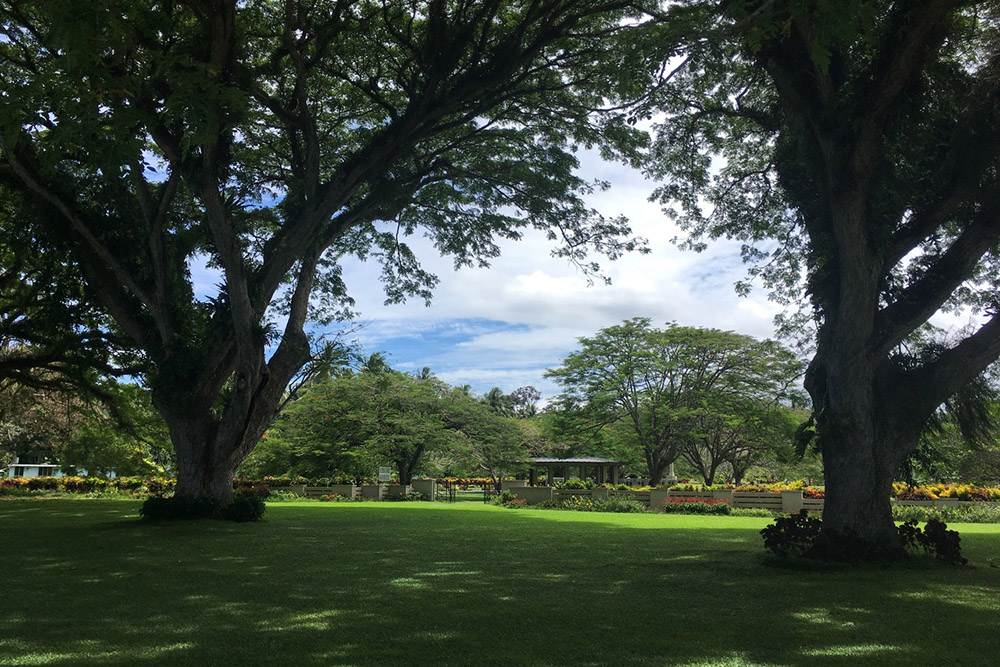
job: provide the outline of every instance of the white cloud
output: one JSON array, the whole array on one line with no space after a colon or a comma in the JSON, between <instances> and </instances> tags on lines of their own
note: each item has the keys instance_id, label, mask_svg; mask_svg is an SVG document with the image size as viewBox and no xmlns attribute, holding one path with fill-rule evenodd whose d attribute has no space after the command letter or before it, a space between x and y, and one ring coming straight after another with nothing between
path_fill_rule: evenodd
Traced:
<instances>
[{"instance_id":1,"label":"white cloud","mask_svg":"<svg viewBox=\"0 0 1000 667\"><path fill-rule=\"evenodd\" d=\"M495 385L508 391L528 383L553 393L555 386L541 377L545 368L557 366L576 345L576 339L632 317L649 317L657 326L668 322L733 330L759 337L773 336L772 319L777 309L759 292L746 301L735 296L732 283L744 276L737 243L717 242L704 253L681 252L670 242L680 231L648 196L654 188L640 173L622 165L604 163L591 152L581 153L583 177L611 181L612 189L594 193L587 202L606 216L627 215L635 234L649 239L649 254L634 253L612 262L596 257L613 283L609 286L597 281L588 286L588 279L565 260L551 257L552 245L541 231L527 231L521 241L501 241L502 255L488 268L465 268L454 272L451 258L441 257L427 238L408 239L424 266L442 279L429 308L419 300L387 306L380 281L380 267L376 261L344 260L343 274L364 326L353 335L366 352L389 351L394 367L406 370L430 366L438 376L452 384L472 384L478 392ZM213 293L222 276L202 266L191 266L198 294Z\"/></svg>"}]
</instances>

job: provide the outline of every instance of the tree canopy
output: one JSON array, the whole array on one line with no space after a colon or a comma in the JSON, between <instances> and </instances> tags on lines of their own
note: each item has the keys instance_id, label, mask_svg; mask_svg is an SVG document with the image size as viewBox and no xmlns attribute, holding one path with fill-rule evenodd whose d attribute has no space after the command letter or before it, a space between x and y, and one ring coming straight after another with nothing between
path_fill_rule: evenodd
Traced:
<instances>
[{"instance_id":1,"label":"tree canopy","mask_svg":"<svg viewBox=\"0 0 1000 667\"><path fill-rule=\"evenodd\" d=\"M792 353L772 341L761 341L731 332L669 324L665 329L653 328L647 318L637 318L600 330L595 336L580 338L580 349L570 354L559 368L546 372L565 388L556 403L581 413L583 428L601 429L610 424L621 422L633 447L642 453L652 485L660 483L668 466L683 454L711 483L721 462L738 462L754 440L759 442L772 424L769 414L777 403L796 399L795 384L801 374L801 365Z\"/></svg>"},{"instance_id":2,"label":"tree canopy","mask_svg":"<svg viewBox=\"0 0 1000 667\"><path fill-rule=\"evenodd\" d=\"M177 456L179 496L229 497L232 474L270 424L286 386L310 357L307 322L335 319L351 303L336 262L346 254L379 258L389 301L428 296L437 279L422 269L405 238L423 232L459 266L487 262L498 254L497 238L517 238L525 227L544 228L557 246L554 252L584 266L588 247L615 256L635 246L623 219L603 217L587 207L581 197L599 186L575 176L574 147L600 145L605 156L634 161L643 138L618 115L597 116L609 94L634 92L617 71L637 51L624 36L641 16L641 3L612 0L547 0L533 3L375 0L136 3L124 0L0 1L0 186L27 203L16 210L3 209L1 230L28 229L49 262L71 268L65 280L83 287L85 305L98 308L102 326L125 351L132 374L145 380L168 427ZM203 263L220 271L217 293L200 293L191 276Z\"/></svg>"},{"instance_id":3,"label":"tree canopy","mask_svg":"<svg viewBox=\"0 0 1000 667\"><path fill-rule=\"evenodd\" d=\"M824 534L835 540L851 534L875 554L900 553L889 509L889 487L899 466L915 448L924 425L940 405L1000 356L1000 320L996 309L1000 287L1000 75L1000 18L996 2L853 0L835 3L737 1L724 3L689 1L672 6L672 26L685 35L669 44L672 70L657 93L656 109L664 113L651 170L665 182L658 193L688 233L687 244L696 248L720 236L742 240L752 274L788 302L806 294L818 336L805 384L813 399L816 432L824 458L827 487ZM933 316L941 311L978 315L977 324L930 356L914 357L903 344Z\"/></svg>"},{"instance_id":4,"label":"tree canopy","mask_svg":"<svg viewBox=\"0 0 1000 667\"><path fill-rule=\"evenodd\" d=\"M444 464L469 473L490 475L498 487L504 475L515 472L527 456L527 438L514 419L495 414L487 400L440 381L427 370L417 375L398 372L385 365L371 364L371 357L361 371L312 382L283 410L262 443L247 462L245 468L258 475L299 475L312 478L339 478L357 481L372 477L379 466L394 466L400 483L409 484L414 474L443 472L434 468Z\"/></svg>"}]
</instances>

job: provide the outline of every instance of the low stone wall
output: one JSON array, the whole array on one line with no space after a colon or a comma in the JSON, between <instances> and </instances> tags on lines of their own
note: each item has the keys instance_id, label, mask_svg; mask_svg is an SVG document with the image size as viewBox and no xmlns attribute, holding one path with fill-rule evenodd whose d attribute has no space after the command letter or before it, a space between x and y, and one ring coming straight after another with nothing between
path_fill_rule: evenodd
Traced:
<instances>
[{"instance_id":1,"label":"low stone wall","mask_svg":"<svg viewBox=\"0 0 1000 667\"><path fill-rule=\"evenodd\" d=\"M435 479L414 479L412 482L412 487L413 491L421 493L429 500L435 500L437 493L437 483Z\"/></svg>"},{"instance_id":2,"label":"low stone wall","mask_svg":"<svg viewBox=\"0 0 1000 667\"><path fill-rule=\"evenodd\" d=\"M393 484L387 486L383 497L396 498L402 497L410 493L412 489L412 485L405 485Z\"/></svg>"},{"instance_id":3,"label":"low stone wall","mask_svg":"<svg viewBox=\"0 0 1000 667\"><path fill-rule=\"evenodd\" d=\"M312 498L318 498L329 495L337 495L349 498L354 498L358 497L359 487L352 485L309 486L305 485L297 485L289 488L289 489L301 496Z\"/></svg>"},{"instance_id":4,"label":"low stone wall","mask_svg":"<svg viewBox=\"0 0 1000 667\"><path fill-rule=\"evenodd\" d=\"M523 487L510 489L511 493L517 498L525 500L527 504L532 505L547 501L552 501L556 490L552 487L540 487Z\"/></svg>"}]
</instances>

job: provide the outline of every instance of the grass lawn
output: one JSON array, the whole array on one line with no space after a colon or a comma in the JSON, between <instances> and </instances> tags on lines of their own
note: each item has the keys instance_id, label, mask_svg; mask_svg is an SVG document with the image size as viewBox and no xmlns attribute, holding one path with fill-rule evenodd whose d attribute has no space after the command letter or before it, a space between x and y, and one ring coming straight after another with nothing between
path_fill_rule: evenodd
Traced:
<instances>
[{"instance_id":1,"label":"grass lawn","mask_svg":"<svg viewBox=\"0 0 1000 667\"><path fill-rule=\"evenodd\" d=\"M782 567L766 558L757 532L768 520L709 516L594 514L545 510L511 510L473 504L388 503L272 504L261 524L183 522L155 525L138 521L136 502L84 500L7 500L0 502L0 665L517 665L629 665L990 666L1000 664L1000 568L1000 526L959 525L970 568L949 568L922 561L895 568Z\"/></svg>"}]
</instances>

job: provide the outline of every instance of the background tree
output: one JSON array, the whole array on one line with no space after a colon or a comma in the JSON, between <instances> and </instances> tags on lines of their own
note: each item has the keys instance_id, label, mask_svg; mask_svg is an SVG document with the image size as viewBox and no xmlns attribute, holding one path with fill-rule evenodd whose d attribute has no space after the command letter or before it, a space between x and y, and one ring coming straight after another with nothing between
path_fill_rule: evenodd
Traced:
<instances>
[{"instance_id":1,"label":"background tree","mask_svg":"<svg viewBox=\"0 0 1000 667\"><path fill-rule=\"evenodd\" d=\"M444 448L455 436L442 419L448 388L433 377L423 379L381 367L311 385L284 410L268 436L256 463L271 474L290 474L311 477L348 477L357 481L373 476L379 466L394 466L400 483L408 485L427 451Z\"/></svg>"},{"instance_id":2,"label":"background tree","mask_svg":"<svg viewBox=\"0 0 1000 667\"><path fill-rule=\"evenodd\" d=\"M152 407L148 390L134 384L120 384L111 380L87 381L87 387L76 388L71 376L49 381L43 379L28 385L9 379L0 382L0 466L5 467L17 456L21 462L58 463L66 472L84 468L88 474L102 476L113 472L120 476L162 474L172 467L172 453L164 422ZM36 367L34 373L44 373Z\"/></svg>"},{"instance_id":3,"label":"background tree","mask_svg":"<svg viewBox=\"0 0 1000 667\"><path fill-rule=\"evenodd\" d=\"M504 476L517 471L527 456L529 440L517 419L495 414L486 397L478 397L462 388L449 387L426 369L415 375L391 370L380 353L363 360L360 371L311 383L285 408L241 470L249 476L296 475L312 478L348 478L358 481L372 477L379 466L394 465L400 483L409 485L415 473L444 468L463 474L489 475L498 487Z\"/></svg>"},{"instance_id":4,"label":"background tree","mask_svg":"<svg viewBox=\"0 0 1000 667\"><path fill-rule=\"evenodd\" d=\"M625 423L632 445L643 453L651 484L659 484L668 466L688 447L698 448L694 441L713 438L705 426L720 417L718 433L721 437L725 420L733 421L733 415L720 413L727 399L733 405L740 396L773 402L794 396L793 384L799 373L799 363L790 352L770 341L762 342L730 332L669 325L663 330L652 328L648 319L636 318L601 330L594 338L580 338L581 350L570 354L559 368L546 372L565 388L561 401L580 406L594 429L618 422ZM708 480L714 477L714 467L705 473Z\"/></svg>"},{"instance_id":5,"label":"background tree","mask_svg":"<svg viewBox=\"0 0 1000 667\"><path fill-rule=\"evenodd\" d=\"M533 385L528 385L517 388L510 394L515 415L520 418L529 418L538 414L538 409L537 404L541 398L541 394Z\"/></svg>"},{"instance_id":6,"label":"background tree","mask_svg":"<svg viewBox=\"0 0 1000 667\"><path fill-rule=\"evenodd\" d=\"M904 462L896 477L911 484L954 480L988 482L998 478L1000 455L1000 393L997 389L996 367L981 374L948 399L929 420L916 448ZM935 346L931 345L923 354L936 355Z\"/></svg>"},{"instance_id":7,"label":"background tree","mask_svg":"<svg viewBox=\"0 0 1000 667\"><path fill-rule=\"evenodd\" d=\"M152 406L149 391L135 384L115 384L104 388L106 395L111 397L110 401L90 398L79 406L81 417L59 452L58 461L67 469L85 469L90 476L105 476L112 473L122 476L145 476L162 475L174 469L173 453L165 423Z\"/></svg>"},{"instance_id":8,"label":"background tree","mask_svg":"<svg viewBox=\"0 0 1000 667\"><path fill-rule=\"evenodd\" d=\"M607 423L603 415L595 415L584 405L564 394L557 397L547 405L545 410L533 420L538 424L545 439L552 444L547 451L535 453L540 456L563 457L592 456L625 461L624 471L628 474L648 474L645 458L641 449L636 446L631 427L623 421Z\"/></svg>"},{"instance_id":9,"label":"background tree","mask_svg":"<svg viewBox=\"0 0 1000 667\"><path fill-rule=\"evenodd\" d=\"M445 415L445 421L460 437L452 442L452 453L472 476L486 476L491 479L496 492L500 492L504 478L523 470L529 454L531 431L524 427L524 420L513 417L513 410L509 401L498 401L495 392L489 392L479 400L458 389L452 389Z\"/></svg>"},{"instance_id":10,"label":"background tree","mask_svg":"<svg viewBox=\"0 0 1000 667\"><path fill-rule=\"evenodd\" d=\"M777 455L789 448L794 439L799 422L794 416L792 409L772 399L761 399L757 397L716 395L693 418L692 430L681 450L681 455L709 485L718 482L717 474L722 473L725 480L740 485L751 467L768 454Z\"/></svg>"},{"instance_id":11,"label":"background tree","mask_svg":"<svg viewBox=\"0 0 1000 667\"><path fill-rule=\"evenodd\" d=\"M597 187L574 176L573 142L603 145L606 156L632 159L642 137L617 117L595 118L631 42L623 38L639 15L636 3L616 0L547 0L529 3L428 0L298 1L136 3L124 0L0 1L0 184L28 202L3 227L27 229L55 263L68 263L129 353L168 426L177 458L177 496L229 499L234 472L269 426L291 380L311 357L305 322L330 320L349 302L336 263L346 253L380 258L389 300L428 295L437 278L422 269L404 239L421 230L459 265L485 263L499 252L496 238L516 238L526 226L544 229L563 243L557 253L583 265L588 246L615 255L631 247L623 219L604 219L583 205L582 195ZM206 262L221 273L218 293L196 294L191 271Z\"/></svg>"},{"instance_id":12,"label":"background tree","mask_svg":"<svg viewBox=\"0 0 1000 667\"><path fill-rule=\"evenodd\" d=\"M651 169L666 182L658 195L674 208L694 247L721 236L744 240L744 257L757 263L750 273L788 299L799 299L803 274L817 332L815 354L806 377L826 476L825 535L832 539L852 533L875 554L900 554L889 502L891 482L937 408L1000 356L1000 318L996 317L1000 196L1000 46L995 2L853 0L832 4L783 1L690 2L675 6L673 28L688 32L667 46L677 68L661 88L657 107L666 114ZM912 359L899 352L899 344L943 308L980 315L979 326L932 358Z\"/></svg>"}]
</instances>

